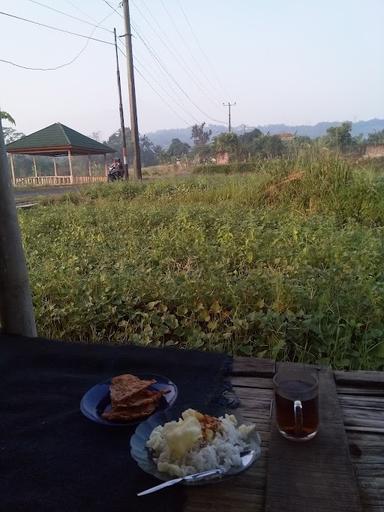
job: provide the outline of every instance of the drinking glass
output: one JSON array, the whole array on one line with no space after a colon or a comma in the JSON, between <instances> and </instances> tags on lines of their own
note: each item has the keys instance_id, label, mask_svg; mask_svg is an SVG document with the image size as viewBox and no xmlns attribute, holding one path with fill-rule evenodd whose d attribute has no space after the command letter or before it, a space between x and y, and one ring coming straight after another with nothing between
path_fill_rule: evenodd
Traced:
<instances>
[{"instance_id":1,"label":"drinking glass","mask_svg":"<svg viewBox=\"0 0 384 512\"><path fill-rule=\"evenodd\" d=\"M279 432L287 439L297 441L306 441L315 437L318 431L319 425L319 391L318 378L311 371L304 369L283 368L278 371L273 379L275 394L276 419Z\"/></svg>"}]
</instances>

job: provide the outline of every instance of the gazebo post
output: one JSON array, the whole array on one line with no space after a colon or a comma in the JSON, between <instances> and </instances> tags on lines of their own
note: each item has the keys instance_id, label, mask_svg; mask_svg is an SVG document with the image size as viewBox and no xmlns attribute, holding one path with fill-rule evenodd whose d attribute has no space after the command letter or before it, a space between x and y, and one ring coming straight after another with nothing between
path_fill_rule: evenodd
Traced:
<instances>
[{"instance_id":1,"label":"gazebo post","mask_svg":"<svg viewBox=\"0 0 384 512\"><path fill-rule=\"evenodd\" d=\"M88 172L90 178L92 175L92 169L90 156L88 153Z\"/></svg>"},{"instance_id":2,"label":"gazebo post","mask_svg":"<svg viewBox=\"0 0 384 512\"><path fill-rule=\"evenodd\" d=\"M35 156L33 156L33 161L34 175L37 179L38 176L37 171L36 160Z\"/></svg>"},{"instance_id":3,"label":"gazebo post","mask_svg":"<svg viewBox=\"0 0 384 512\"><path fill-rule=\"evenodd\" d=\"M107 162L107 158L105 152L104 154L104 168L105 176L107 179L108 175Z\"/></svg>"},{"instance_id":4,"label":"gazebo post","mask_svg":"<svg viewBox=\"0 0 384 512\"><path fill-rule=\"evenodd\" d=\"M11 171L12 175L12 182L14 186L16 185L15 174L14 162L13 155L11 152L10 154Z\"/></svg>"},{"instance_id":5,"label":"gazebo post","mask_svg":"<svg viewBox=\"0 0 384 512\"><path fill-rule=\"evenodd\" d=\"M1 116L0 118L0 240L0 320L3 332L7 334L15 334L33 337L37 336L32 300L25 257L23 249L14 196L10 181L10 176L2 129Z\"/></svg>"},{"instance_id":6,"label":"gazebo post","mask_svg":"<svg viewBox=\"0 0 384 512\"><path fill-rule=\"evenodd\" d=\"M54 171L54 176L57 177L57 167L56 158L54 155L53 159Z\"/></svg>"},{"instance_id":7,"label":"gazebo post","mask_svg":"<svg viewBox=\"0 0 384 512\"><path fill-rule=\"evenodd\" d=\"M70 180L71 185L73 182L73 174L72 163L71 154L71 150L68 150L68 160L69 164Z\"/></svg>"}]
</instances>

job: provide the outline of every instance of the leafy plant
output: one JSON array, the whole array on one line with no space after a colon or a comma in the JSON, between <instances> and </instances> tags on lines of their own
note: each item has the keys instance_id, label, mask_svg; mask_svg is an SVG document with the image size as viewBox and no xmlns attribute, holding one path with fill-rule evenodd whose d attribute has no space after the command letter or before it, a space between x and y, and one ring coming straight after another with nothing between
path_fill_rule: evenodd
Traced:
<instances>
[{"instance_id":1,"label":"leafy plant","mask_svg":"<svg viewBox=\"0 0 384 512\"><path fill-rule=\"evenodd\" d=\"M320 159L303 158L296 161L254 162L256 172L250 174L199 176L140 184L127 182L89 187L56 200L47 200L40 207L19 213L29 267L39 333L47 337L96 342L120 343L130 341L146 345L194 348L312 363L321 362L339 368L384 369L384 186L383 181L341 161L327 158Z\"/></svg>"}]
</instances>

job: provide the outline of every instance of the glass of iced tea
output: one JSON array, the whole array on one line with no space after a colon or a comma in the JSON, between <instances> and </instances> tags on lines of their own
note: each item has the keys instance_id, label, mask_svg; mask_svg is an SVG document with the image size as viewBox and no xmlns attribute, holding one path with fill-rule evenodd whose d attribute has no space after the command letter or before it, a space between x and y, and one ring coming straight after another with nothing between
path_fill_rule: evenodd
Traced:
<instances>
[{"instance_id":1,"label":"glass of iced tea","mask_svg":"<svg viewBox=\"0 0 384 512\"><path fill-rule=\"evenodd\" d=\"M275 376L273 380L275 392L275 398L276 418L278 430L285 438L296 441L306 441L312 439L317 434L319 426L319 389L317 376L306 369L295 369L282 367Z\"/></svg>"}]
</instances>

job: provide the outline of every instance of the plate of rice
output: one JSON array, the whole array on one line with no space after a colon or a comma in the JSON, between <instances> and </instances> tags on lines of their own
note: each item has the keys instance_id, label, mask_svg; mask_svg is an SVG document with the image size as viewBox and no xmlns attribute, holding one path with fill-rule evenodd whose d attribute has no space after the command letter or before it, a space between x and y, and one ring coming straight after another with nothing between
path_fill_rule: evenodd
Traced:
<instances>
[{"instance_id":1,"label":"plate of rice","mask_svg":"<svg viewBox=\"0 0 384 512\"><path fill-rule=\"evenodd\" d=\"M223 470L223 475L194 482L185 482L185 485L200 485L238 474L247 469L242 463L241 456L247 453L253 452L252 462L259 458L261 452L260 443L260 438L253 424L245 425L239 425L235 416L226 414L220 417L216 417L201 413L193 409L187 409L177 418L169 411L161 411L139 425L131 439L131 455L142 470L164 481L205 471L219 468Z\"/></svg>"}]
</instances>

